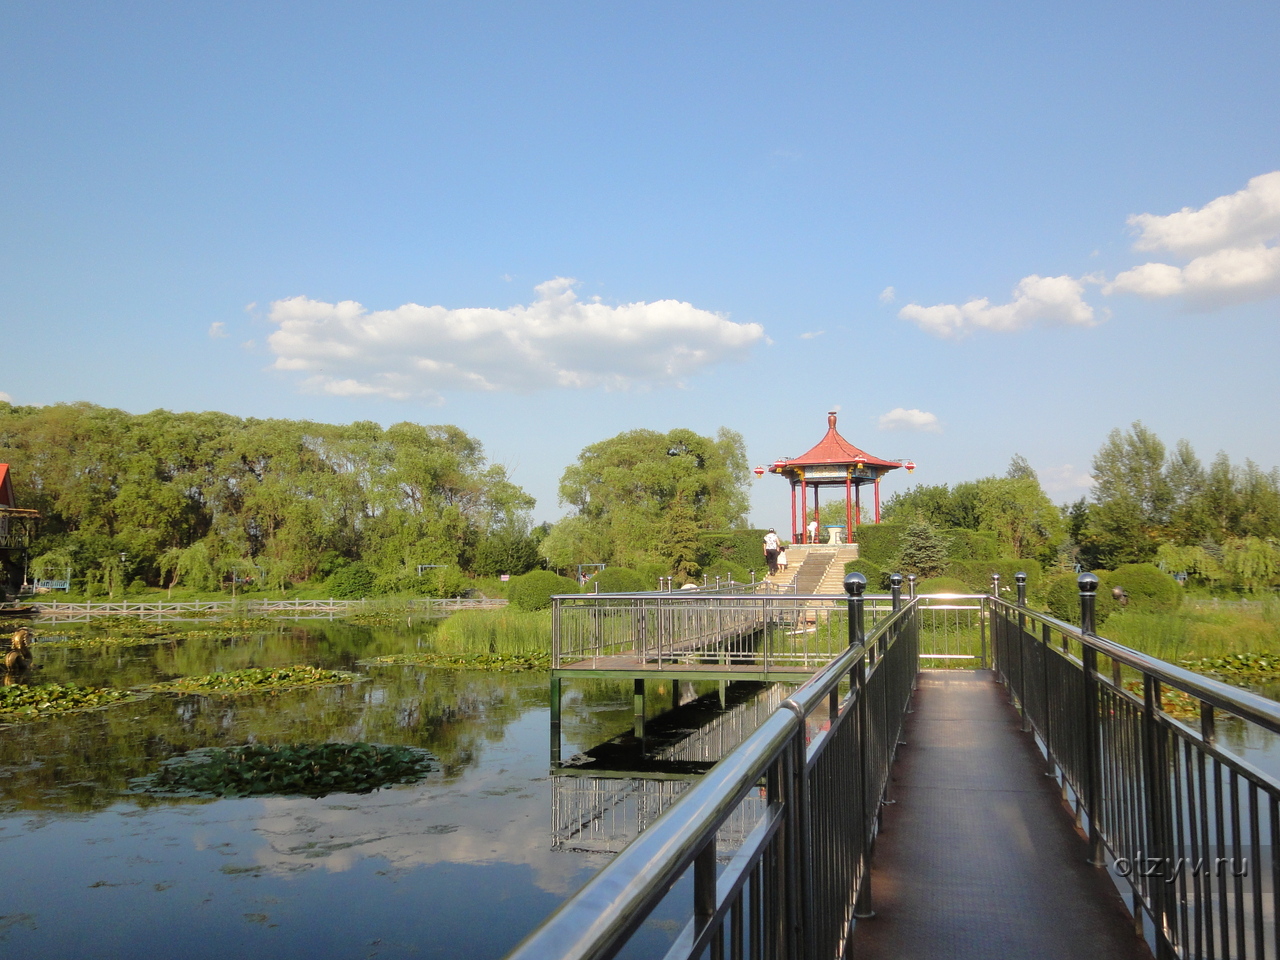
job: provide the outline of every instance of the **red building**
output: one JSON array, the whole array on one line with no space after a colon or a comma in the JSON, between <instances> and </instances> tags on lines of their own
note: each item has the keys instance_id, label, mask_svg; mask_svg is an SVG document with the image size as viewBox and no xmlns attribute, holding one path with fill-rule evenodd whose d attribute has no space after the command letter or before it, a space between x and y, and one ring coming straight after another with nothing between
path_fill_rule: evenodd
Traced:
<instances>
[{"instance_id":1,"label":"red building","mask_svg":"<svg viewBox=\"0 0 1280 960\"><path fill-rule=\"evenodd\" d=\"M0 591L7 595L15 594L22 585L25 575L25 563L30 542L34 534L35 524L41 515L36 511L17 507L9 466L0 462Z\"/></svg>"},{"instance_id":2,"label":"red building","mask_svg":"<svg viewBox=\"0 0 1280 960\"><path fill-rule=\"evenodd\" d=\"M808 529L809 521L820 512L819 491L822 487L837 487L844 495L844 540L852 540L847 534L861 523L861 487L870 484L874 487L874 523L880 523L880 481L890 471L904 466L910 473L916 465L910 461L886 460L875 457L848 442L836 429L837 414L833 411L828 413L828 429L826 435L811 449L799 457L777 460L767 470L789 479L791 486L792 527L792 543L822 542L822 527L840 527L831 523L829 513L826 522L821 524L816 537L810 537Z\"/></svg>"}]
</instances>

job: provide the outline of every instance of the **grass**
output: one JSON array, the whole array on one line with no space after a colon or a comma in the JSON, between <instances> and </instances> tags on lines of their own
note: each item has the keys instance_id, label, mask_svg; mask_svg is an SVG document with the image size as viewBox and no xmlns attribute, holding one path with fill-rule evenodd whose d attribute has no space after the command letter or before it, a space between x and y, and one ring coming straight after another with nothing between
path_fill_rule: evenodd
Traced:
<instances>
[{"instance_id":1,"label":"grass","mask_svg":"<svg viewBox=\"0 0 1280 960\"><path fill-rule=\"evenodd\" d=\"M1170 662L1191 661L1237 655L1280 654L1280 601L1269 601L1256 606L1215 609L1186 605L1174 611L1160 612L1125 610L1109 617L1099 631L1106 638Z\"/></svg>"},{"instance_id":2,"label":"grass","mask_svg":"<svg viewBox=\"0 0 1280 960\"><path fill-rule=\"evenodd\" d=\"M468 610L455 613L440 625L431 641L432 653L444 655L462 655L537 656L549 654L551 647L551 611L524 611L507 608L493 610Z\"/></svg>"}]
</instances>

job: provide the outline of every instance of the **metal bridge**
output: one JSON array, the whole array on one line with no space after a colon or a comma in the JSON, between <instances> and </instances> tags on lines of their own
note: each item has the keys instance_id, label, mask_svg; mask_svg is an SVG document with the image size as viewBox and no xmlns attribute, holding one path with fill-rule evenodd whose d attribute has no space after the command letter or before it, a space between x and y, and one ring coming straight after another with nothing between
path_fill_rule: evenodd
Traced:
<instances>
[{"instance_id":1,"label":"metal bridge","mask_svg":"<svg viewBox=\"0 0 1280 960\"><path fill-rule=\"evenodd\" d=\"M1099 638L1092 624L1097 578L1080 577L1082 624L1079 628L1027 608L1021 583L1018 603L987 597L902 598L897 587L869 627L865 583L857 573L846 579L846 610L781 607L779 628L762 601L743 620L762 623L748 645L738 623L717 638L691 609L668 619L695 624L637 651L625 668L608 658L622 656L617 598L601 598L599 629L574 626L569 635L589 639L605 669L681 672L704 665L797 681L790 670L821 656L838 623L846 643L713 768L691 785L643 787L621 801L608 793L627 789L598 780L557 793L557 843L620 853L509 955L514 960L660 955L646 920L657 912L684 916L667 958L1040 957L1279 958L1280 864L1272 840L1280 831L1280 783L1219 742L1218 720L1280 734L1280 705ZM977 629L944 630L941 650L930 635L930 606L968 609ZM574 639L560 669L584 670L588 646ZM633 624L647 618L650 638L658 604L633 596ZM622 846L620 821L635 817L634 839ZM591 834L608 811L625 810L609 829ZM976 669L928 669L967 656ZM695 657L688 638L713 640Z\"/></svg>"}]
</instances>

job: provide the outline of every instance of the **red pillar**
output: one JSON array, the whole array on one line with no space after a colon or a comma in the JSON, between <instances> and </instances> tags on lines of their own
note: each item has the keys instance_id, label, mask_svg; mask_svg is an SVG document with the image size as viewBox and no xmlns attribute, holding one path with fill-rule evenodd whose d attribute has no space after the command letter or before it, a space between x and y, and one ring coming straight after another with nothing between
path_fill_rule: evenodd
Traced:
<instances>
[{"instance_id":1,"label":"red pillar","mask_svg":"<svg viewBox=\"0 0 1280 960\"><path fill-rule=\"evenodd\" d=\"M878 524L881 522L880 507L879 478L876 478L874 489L875 497L875 523Z\"/></svg>"},{"instance_id":2,"label":"red pillar","mask_svg":"<svg viewBox=\"0 0 1280 960\"><path fill-rule=\"evenodd\" d=\"M801 522L802 526L806 532L806 537L803 542L808 542L807 537L807 522L808 516L807 493L807 484L802 477L800 486L801 490Z\"/></svg>"},{"instance_id":3,"label":"red pillar","mask_svg":"<svg viewBox=\"0 0 1280 960\"><path fill-rule=\"evenodd\" d=\"M846 474L846 543L852 543L853 528L851 485L851 478Z\"/></svg>"},{"instance_id":4,"label":"red pillar","mask_svg":"<svg viewBox=\"0 0 1280 960\"><path fill-rule=\"evenodd\" d=\"M793 481L791 484L791 542L796 543L796 486Z\"/></svg>"},{"instance_id":5,"label":"red pillar","mask_svg":"<svg viewBox=\"0 0 1280 960\"><path fill-rule=\"evenodd\" d=\"M814 494L814 503L813 512L814 519L818 519L819 511L819 485L815 483L813 486ZM815 534L815 543L821 543L821 529L819 528Z\"/></svg>"}]
</instances>

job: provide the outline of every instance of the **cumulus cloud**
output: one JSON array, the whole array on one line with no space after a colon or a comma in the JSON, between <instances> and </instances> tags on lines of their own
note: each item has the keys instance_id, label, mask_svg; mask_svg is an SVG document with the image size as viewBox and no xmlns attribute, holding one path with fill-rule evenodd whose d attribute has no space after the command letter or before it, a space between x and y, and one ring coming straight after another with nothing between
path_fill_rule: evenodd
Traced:
<instances>
[{"instance_id":1,"label":"cumulus cloud","mask_svg":"<svg viewBox=\"0 0 1280 960\"><path fill-rule=\"evenodd\" d=\"M219 321L211 324L208 330L208 336L214 339L225 338L229 336L224 322Z\"/></svg>"},{"instance_id":2,"label":"cumulus cloud","mask_svg":"<svg viewBox=\"0 0 1280 960\"><path fill-rule=\"evenodd\" d=\"M1204 307L1261 299L1280 293L1280 245L1266 245L1280 237L1280 170L1252 178L1244 190L1217 198L1198 209L1186 208L1165 216L1142 214L1130 217L1128 222L1140 232L1134 246L1140 250L1164 250L1174 255L1192 258L1184 266L1152 261L1124 271L1103 287L1103 293L1130 293L1151 299L1179 296Z\"/></svg>"},{"instance_id":3,"label":"cumulus cloud","mask_svg":"<svg viewBox=\"0 0 1280 960\"><path fill-rule=\"evenodd\" d=\"M884 414L879 417L879 430L901 430L923 432L941 432L941 426L938 417L934 414L913 408L907 409L899 407Z\"/></svg>"},{"instance_id":4,"label":"cumulus cloud","mask_svg":"<svg viewBox=\"0 0 1280 960\"><path fill-rule=\"evenodd\" d=\"M5 392L0 391L0 402L12 403L12 399L10 395Z\"/></svg>"},{"instance_id":5,"label":"cumulus cloud","mask_svg":"<svg viewBox=\"0 0 1280 960\"><path fill-rule=\"evenodd\" d=\"M962 304L941 304L927 307L912 303L902 308L898 316L937 336L948 338L962 337L977 329L1005 332L1020 330L1033 325L1059 325L1092 326L1097 323L1093 307L1084 301L1082 282L1069 276L1045 277L1031 275L1022 279L1015 288L1011 302L993 306L987 298L974 299Z\"/></svg>"},{"instance_id":6,"label":"cumulus cloud","mask_svg":"<svg viewBox=\"0 0 1280 960\"><path fill-rule=\"evenodd\" d=\"M1038 472L1042 487L1048 494L1082 494L1088 491L1096 482L1088 471L1076 468L1071 463L1042 470Z\"/></svg>"},{"instance_id":7,"label":"cumulus cloud","mask_svg":"<svg viewBox=\"0 0 1280 960\"><path fill-rule=\"evenodd\" d=\"M371 311L353 300L330 304L301 296L272 302L269 319L279 327L267 340L278 370L303 372L308 387L341 396L438 397L440 390L525 391L557 387L626 389L635 386L680 384L683 379L715 364L741 359L766 336L758 323L733 323L724 316L672 300L613 305L578 301L572 279L557 278L536 286L535 302L503 309L428 307L410 303L391 310Z\"/></svg>"},{"instance_id":8,"label":"cumulus cloud","mask_svg":"<svg viewBox=\"0 0 1280 960\"><path fill-rule=\"evenodd\" d=\"M1199 209L1185 208L1170 215L1137 214L1127 221L1140 232L1134 248L1145 251L1167 250L1177 255L1193 257L1225 248L1247 247L1280 236L1280 170L1252 178L1244 189L1230 195L1218 197Z\"/></svg>"}]
</instances>

